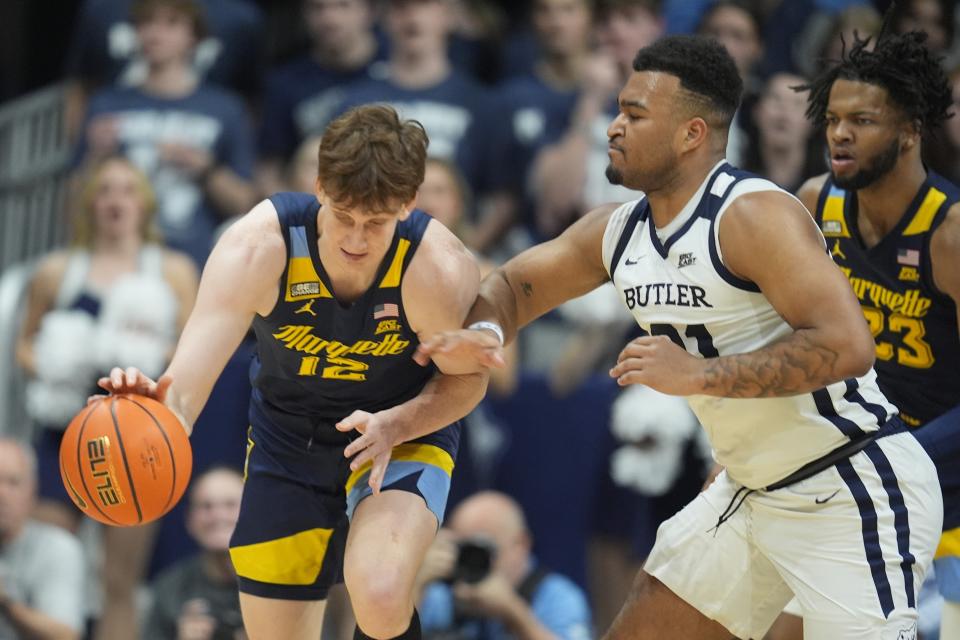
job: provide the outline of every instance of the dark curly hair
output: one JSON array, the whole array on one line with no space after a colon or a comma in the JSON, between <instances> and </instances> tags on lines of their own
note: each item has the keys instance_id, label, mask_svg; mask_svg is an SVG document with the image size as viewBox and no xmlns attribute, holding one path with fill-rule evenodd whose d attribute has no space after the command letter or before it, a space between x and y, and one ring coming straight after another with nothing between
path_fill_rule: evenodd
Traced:
<instances>
[{"instance_id":1,"label":"dark curly hair","mask_svg":"<svg viewBox=\"0 0 960 640\"><path fill-rule=\"evenodd\" d=\"M947 119L953 115L948 112L952 104L951 86L938 58L924 45L927 35L921 31L912 31L902 34L881 34L873 51L868 49L871 38L861 39L856 35L853 45L828 67L810 83L794 88L800 91L809 91L807 116L815 125L823 126L831 89L837 78L872 84L885 89L891 100L899 107L909 120L919 122L921 131L928 134L935 130Z\"/></svg>"},{"instance_id":2,"label":"dark curly hair","mask_svg":"<svg viewBox=\"0 0 960 640\"><path fill-rule=\"evenodd\" d=\"M695 109L705 109L711 113L700 114L714 120L710 124L724 128L728 127L739 105L743 89L743 84L735 64L725 48L714 39L696 35L677 35L664 37L639 51L633 63L633 69L638 72L645 71L663 72L677 77Z\"/></svg>"}]
</instances>

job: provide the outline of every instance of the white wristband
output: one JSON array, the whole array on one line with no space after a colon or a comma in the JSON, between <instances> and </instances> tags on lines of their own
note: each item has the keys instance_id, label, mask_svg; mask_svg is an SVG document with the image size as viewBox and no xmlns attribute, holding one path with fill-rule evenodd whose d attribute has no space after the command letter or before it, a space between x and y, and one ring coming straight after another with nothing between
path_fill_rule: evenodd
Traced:
<instances>
[{"instance_id":1,"label":"white wristband","mask_svg":"<svg viewBox=\"0 0 960 640\"><path fill-rule=\"evenodd\" d=\"M505 342L505 338L503 330L498 324L488 321L477 321L466 327L471 330L488 330L496 334L501 346L503 346Z\"/></svg>"}]
</instances>

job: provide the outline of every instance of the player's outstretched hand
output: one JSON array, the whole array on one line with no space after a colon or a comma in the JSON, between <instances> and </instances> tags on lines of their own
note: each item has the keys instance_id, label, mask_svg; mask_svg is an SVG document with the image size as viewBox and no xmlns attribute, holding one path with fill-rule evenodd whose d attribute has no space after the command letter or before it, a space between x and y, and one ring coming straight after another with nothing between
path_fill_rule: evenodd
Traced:
<instances>
[{"instance_id":1,"label":"player's outstretched hand","mask_svg":"<svg viewBox=\"0 0 960 640\"><path fill-rule=\"evenodd\" d=\"M629 342L619 355L617 364L610 370L610 376L617 379L618 385L641 384L669 395L688 396L701 392L703 360L691 355L665 336L644 336Z\"/></svg>"},{"instance_id":2,"label":"player's outstretched hand","mask_svg":"<svg viewBox=\"0 0 960 640\"><path fill-rule=\"evenodd\" d=\"M382 412L372 413L356 410L334 426L341 432L359 431L361 435L350 443L344 450L344 457L353 458L350 466L352 471L356 471L368 462L372 462L368 483L374 494L379 494L390 459L395 437L393 423L384 417Z\"/></svg>"},{"instance_id":3,"label":"player's outstretched hand","mask_svg":"<svg viewBox=\"0 0 960 640\"><path fill-rule=\"evenodd\" d=\"M499 340L490 332L485 330L461 329L461 330L442 332L434 335L420 343L414 357L415 361L425 367L434 356L442 356L456 361L460 364L471 365L476 372L492 367L505 367L503 349Z\"/></svg>"},{"instance_id":4,"label":"player's outstretched hand","mask_svg":"<svg viewBox=\"0 0 960 640\"><path fill-rule=\"evenodd\" d=\"M156 382L134 367L122 368L116 367L111 370L109 375L98 380L98 386L113 394L130 393L142 395L155 399L160 402L164 402L169 388L174 379L169 375L163 375ZM88 404L102 397L95 395L88 398Z\"/></svg>"}]
</instances>

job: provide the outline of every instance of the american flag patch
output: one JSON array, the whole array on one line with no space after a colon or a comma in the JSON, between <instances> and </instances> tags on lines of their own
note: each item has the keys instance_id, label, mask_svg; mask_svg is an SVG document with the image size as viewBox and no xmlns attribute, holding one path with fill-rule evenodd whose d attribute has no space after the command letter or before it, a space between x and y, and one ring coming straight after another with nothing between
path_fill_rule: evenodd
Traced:
<instances>
[{"instance_id":1,"label":"american flag patch","mask_svg":"<svg viewBox=\"0 0 960 640\"><path fill-rule=\"evenodd\" d=\"M914 249L901 249L898 250L897 257L897 262L900 264L918 267L920 260L920 254L918 250Z\"/></svg>"},{"instance_id":2,"label":"american flag patch","mask_svg":"<svg viewBox=\"0 0 960 640\"><path fill-rule=\"evenodd\" d=\"M399 308L397 304L391 303L376 305L374 308L373 318L378 320L384 318L395 317L399 317Z\"/></svg>"}]
</instances>

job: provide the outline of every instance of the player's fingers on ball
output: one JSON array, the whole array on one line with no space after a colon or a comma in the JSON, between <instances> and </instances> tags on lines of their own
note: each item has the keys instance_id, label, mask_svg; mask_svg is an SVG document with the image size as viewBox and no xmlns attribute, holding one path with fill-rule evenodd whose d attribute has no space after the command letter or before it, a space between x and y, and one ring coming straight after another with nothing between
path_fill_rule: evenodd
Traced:
<instances>
[{"instance_id":1,"label":"player's fingers on ball","mask_svg":"<svg viewBox=\"0 0 960 640\"><path fill-rule=\"evenodd\" d=\"M143 385L143 380L141 379L140 372L134 367L128 367L125 372L125 378L127 386L138 388Z\"/></svg>"},{"instance_id":2,"label":"player's fingers on ball","mask_svg":"<svg viewBox=\"0 0 960 640\"><path fill-rule=\"evenodd\" d=\"M111 378L109 376L100 377L97 381L97 385L101 388L107 391L111 391L113 386Z\"/></svg>"},{"instance_id":3,"label":"player's fingers on ball","mask_svg":"<svg viewBox=\"0 0 960 640\"><path fill-rule=\"evenodd\" d=\"M111 370L109 377L112 385L111 391L117 391L123 388L124 384L124 371L121 367L116 367Z\"/></svg>"}]
</instances>

